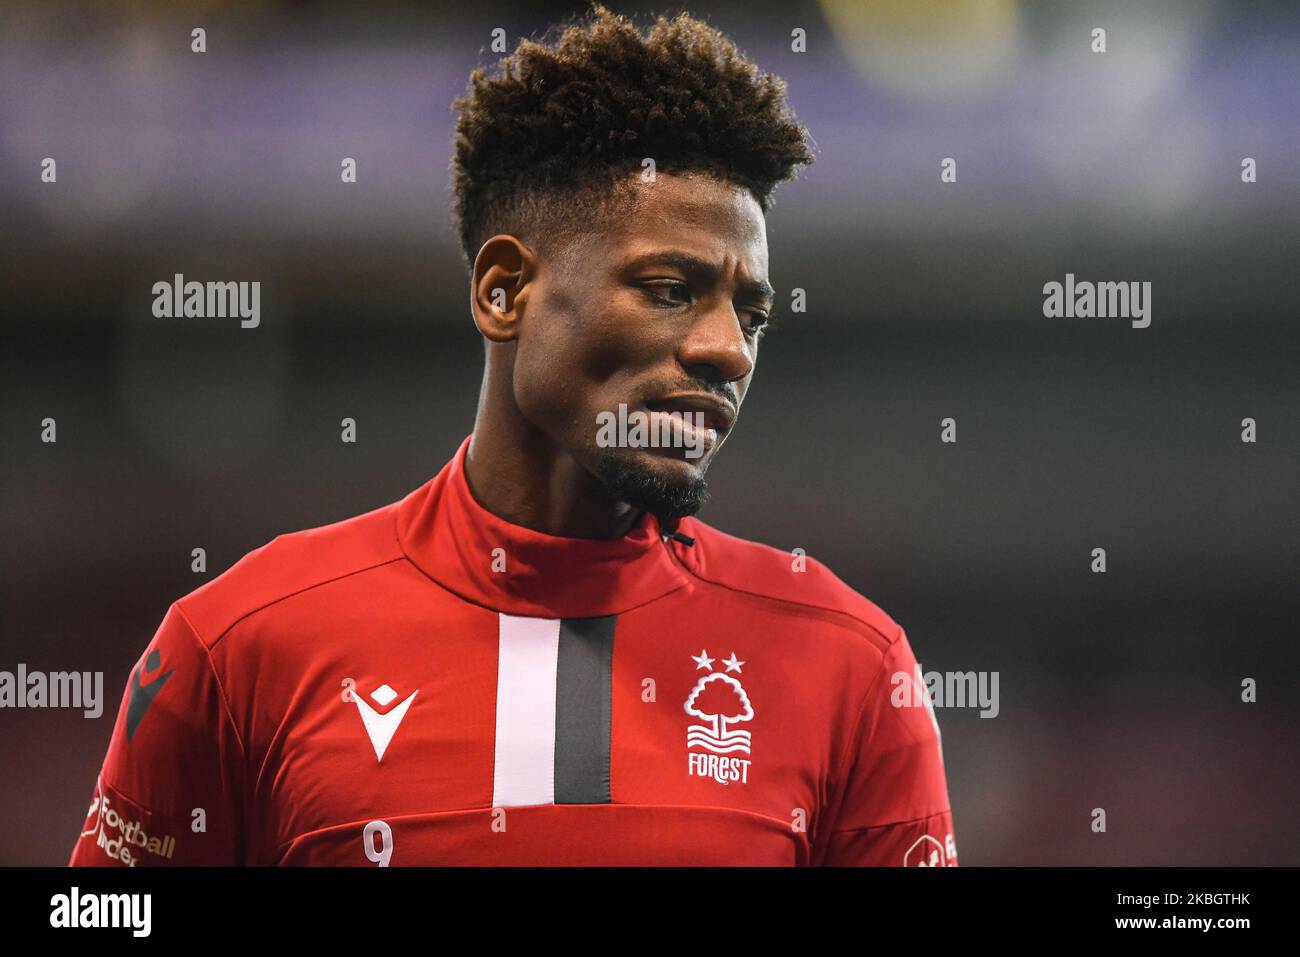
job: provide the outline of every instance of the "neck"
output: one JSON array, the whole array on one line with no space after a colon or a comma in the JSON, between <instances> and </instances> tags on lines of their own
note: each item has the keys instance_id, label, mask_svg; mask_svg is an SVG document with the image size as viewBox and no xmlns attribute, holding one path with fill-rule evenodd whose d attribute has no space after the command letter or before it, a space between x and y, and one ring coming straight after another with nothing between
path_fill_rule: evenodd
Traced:
<instances>
[{"instance_id":1,"label":"neck","mask_svg":"<svg viewBox=\"0 0 1300 957\"><path fill-rule=\"evenodd\" d=\"M524 418L511 398L495 397L486 378L465 463L465 480L476 503L505 521L548 535L574 538L607 539L623 537L636 525L641 511L610 496L595 478L568 450L557 446L550 437Z\"/></svg>"}]
</instances>

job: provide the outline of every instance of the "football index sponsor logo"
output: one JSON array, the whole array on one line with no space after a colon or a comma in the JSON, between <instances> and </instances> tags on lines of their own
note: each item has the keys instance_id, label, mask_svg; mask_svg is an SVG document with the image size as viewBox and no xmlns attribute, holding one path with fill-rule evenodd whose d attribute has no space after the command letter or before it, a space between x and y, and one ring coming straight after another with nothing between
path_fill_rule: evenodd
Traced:
<instances>
[{"instance_id":1,"label":"football index sponsor logo","mask_svg":"<svg viewBox=\"0 0 1300 957\"><path fill-rule=\"evenodd\" d=\"M707 777L725 785L735 780L746 784L751 760L735 756L751 753L751 732L734 726L753 719L754 711L748 695L740 681L729 673L741 674L745 661L738 660L734 652L720 663L726 668L721 672L713 671L715 659L707 656L707 648L698 656L691 656L696 664L696 669L710 672L698 679L684 703L685 713L706 723L689 725L687 731L688 775Z\"/></svg>"},{"instance_id":2,"label":"football index sponsor logo","mask_svg":"<svg viewBox=\"0 0 1300 957\"><path fill-rule=\"evenodd\" d=\"M379 713L356 692L354 679L349 678L344 680L343 700L355 703L378 761L381 761L391 741L419 690L415 690L403 701L385 713ZM399 696L388 684L384 683L368 695L381 707L386 707Z\"/></svg>"},{"instance_id":3,"label":"football index sponsor logo","mask_svg":"<svg viewBox=\"0 0 1300 957\"><path fill-rule=\"evenodd\" d=\"M96 845L101 848L110 859L133 867L143 859L142 854L150 854L170 861L174 854L176 840L172 835L160 836L147 834L141 821L131 820L123 816L112 806L102 787L101 779L97 777L96 791L88 810L81 834L81 839L94 836Z\"/></svg>"},{"instance_id":4,"label":"football index sponsor logo","mask_svg":"<svg viewBox=\"0 0 1300 957\"><path fill-rule=\"evenodd\" d=\"M82 894L77 886L73 886L68 894L57 894L51 897L50 925L54 928L130 928L134 937L148 937L151 932L151 894Z\"/></svg>"}]
</instances>

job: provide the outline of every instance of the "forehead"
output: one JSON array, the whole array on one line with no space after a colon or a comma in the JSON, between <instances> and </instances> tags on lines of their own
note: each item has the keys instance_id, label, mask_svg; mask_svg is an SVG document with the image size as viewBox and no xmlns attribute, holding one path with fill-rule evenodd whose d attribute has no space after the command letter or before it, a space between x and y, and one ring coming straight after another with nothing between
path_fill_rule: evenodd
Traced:
<instances>
[{"instance_id":1,"label":"forehead","mask_svg":"<svg viewBox=\"0 0 1300 957\"><path fill-rule=\"evenodd\" d=\"M739 260L747 271L764 278L769 264L764 217L757 201L747 189L714 177L698 173L672 174L657 173L653 182L644 182L638 173L632 177L615 226L603 247L607 255L616 258L669 246L721 264Z\"/></svg>"}]
</instances>

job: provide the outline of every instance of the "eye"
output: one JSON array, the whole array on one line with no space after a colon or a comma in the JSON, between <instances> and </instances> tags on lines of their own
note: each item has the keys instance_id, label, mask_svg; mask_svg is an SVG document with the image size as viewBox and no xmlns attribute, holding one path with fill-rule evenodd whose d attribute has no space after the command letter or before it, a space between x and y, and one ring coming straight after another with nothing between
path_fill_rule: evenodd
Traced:
<instances>
[{"instance_id":1,"label":"eye","mask_svg":"<svg viewBox=\"0 0 1300 957\"><path fill-rule=\"evenodd\" d=\"M683 305L690 302L690 289L687 283L676 280L657 280L643 284L643 288L647 290L655 301L662 305ZM679 295L683 298L673 298L673 295Z\"/></svg>"},{"instance_id":2,"label":"eye","mask_svg":"<svg viewBox=\"0 0 1300 957\"><path fill-rule=\"evenodd\" d=\"M693 300L689 283L680 280L664 279L641 283L641 287L657 305L667 308L687 305ZM748 315L749 319L743 328L747 336L759 336L772 319L770 315L757 309L741 308L736 311L741 316Z\"/></svg>"},{"instance_id":3,"label":"eye","mask_svg":"<svg viewBox=\"0 0 1300 957\"><path fill-rule=\"evenodd\" d=\"M752 334L759 334L763 332L771 320L771 318L768 314L752 309L743 309L739 312L750 315L750 320L746 329L747 333Z\"/></svg>"}]
</instances>

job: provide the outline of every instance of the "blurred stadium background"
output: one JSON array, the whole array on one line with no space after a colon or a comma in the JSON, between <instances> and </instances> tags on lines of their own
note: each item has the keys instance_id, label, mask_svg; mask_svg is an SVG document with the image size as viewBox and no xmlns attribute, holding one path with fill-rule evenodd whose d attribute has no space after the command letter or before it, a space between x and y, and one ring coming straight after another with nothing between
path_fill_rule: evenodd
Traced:
<instances>
[{"instance_id":1,"label":"blurred stadium background","mask_svg":"<svg viewBox=\"0 0 1300 957\"><path fill-rule=\"evenodd\" d=\"M1285 2L827 2L689 4L790 85L790 101L817 141L818 163L780 191L768 224L774 285L808 290L808 313L784 316L767 339L740 426L710 474L713 500L699 517L731 533L815 555L905 626L925 670L1000 672L1001 714L939 710L962 864L1291 864L1300 852L1297 676L1300 294L1300 7ZM471 5L248 3L6 3L0 10L0 669L104 670L105 717L92 722L71 711L0 711L0 864L63 864L72 848L127 675L170 603L279 533L332 522L397 499L436 472L471 428L483 355L449 218L450 107L473 65L491 63L490 30L533 36L581 4L477 2ZM179 271L191 278L262 281L262 326L245 332L233 321L153 319L150 285ZM1082 279L1152 281L1153 323L1042 319L1042 285L1070 272ZM958 445L938 443L941 417L958 419ZM357 418L358 445L337 441L342 416ZM359 183L339 183L341 157L358 159ZM193 546L208 549L208 575L188 570ZM941 158L957 158L958 183L939 184ZM58 419L58 445L38 441L43 417ZM1244 416L1258 419L1258 445L1238 441ZM39 181L44 156L58 159L57 187ZM1259 680L1259 703L1240 703L1242 678ZM1108 53L1089 52L1092 27L1107 29ZM1088 570L1095 546L1108 549L1108 574ZM207 54L189 52L192 27L207 29ZM1239 181L1244 156L1257 159L1259 183ZM1092 808L1108 810L1108 833L1090 832ZM807 30L807 53L790 51L792 28ZM616 11L642 15L659 7L613 2Z\"/></svg>"}]
</instances>

